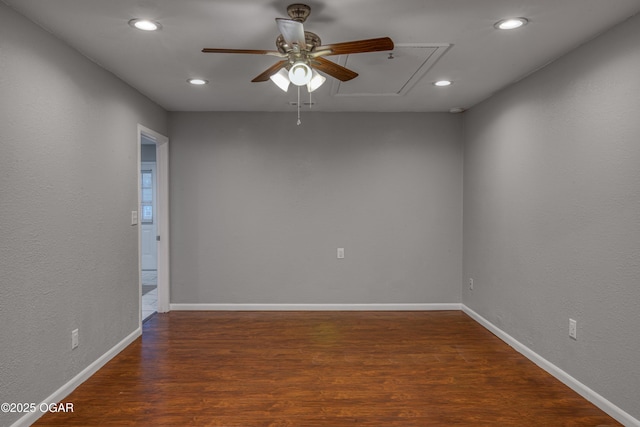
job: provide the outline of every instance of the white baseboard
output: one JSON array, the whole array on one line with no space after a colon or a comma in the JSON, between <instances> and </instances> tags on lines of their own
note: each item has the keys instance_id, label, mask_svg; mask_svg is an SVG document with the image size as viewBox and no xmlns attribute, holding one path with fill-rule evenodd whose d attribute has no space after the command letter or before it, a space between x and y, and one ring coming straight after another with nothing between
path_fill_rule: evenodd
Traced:
<instances>
[{"instance_id":1,"label":"white baseboard","mask_svg":"<svg viewBox=\"0 0 640 427\"><path fill-rule=\"evenodd\" d=\"M104 354L56 391L44 400L41 404L57 403L60 402L72 392L81 384L94 374L109 361L139 337L142 333L141 327L139 327ZM30 426L38 420L44 414L38 410L32 413L29 413L16 421L11 427L26 427ZM41 408L39 403L38 408Z\"/></svg>"},{"instance_id":2,"label":"white baseboard","mask_svg":"<svg viewBox=\"0 0 640 427\"><path fill-rule=\"evenodd\" d=\"M170 304L170 311L432 311L455 310L461 310L461 304L457 303L420 303L376 304L232 304Z\"/></svg>"},{"instance_id":3,"label":"white baseboard","mask_svg":"<svg viewBox=\"0 0 640 427\"><path fill-rule=\"evenodd\" d=\"M473 319L541 368L572 389L615 419L627 427L640 427L640 421L612 403L555 365L533 351L468 307L462 303L462 311L469 315Z\"/></svg>"}]
</instances>

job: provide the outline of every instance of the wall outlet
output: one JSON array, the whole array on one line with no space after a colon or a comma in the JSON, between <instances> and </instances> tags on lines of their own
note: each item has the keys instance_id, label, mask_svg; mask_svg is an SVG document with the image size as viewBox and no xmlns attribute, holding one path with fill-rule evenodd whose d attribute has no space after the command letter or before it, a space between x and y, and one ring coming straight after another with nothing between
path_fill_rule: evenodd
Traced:
<instances>
[{"instance_id":1,"label":"wall outlet","mask_svg":"<svg viewBox=\"0 0 640 427\"><path fill-rule=\"evenodd\" d=\"M473 290L474 288L474 280L473 278L469 278L469 290Z\"/></svg>"},{"instance_id":2,"label":"wall outlet","mask_svg":"<svg viewBox=\"0 0 640 427\"><path fill-rule=\"evenodd\" d=\"M75 329L73 330L72 331L71 339L72 343L72 350L78 347L79 343L79 330L77 329Z\"/></svg>"},{"instance_id":3,"label":"wall outlet","mask_svg":"<svg viewBox=\"0 0 640 427\"><path fill-rule=\"evenodd\" d=\"M339 259L343 259L345 256L345 252L344 248L337 248L337 258Z\"/></svg>"},{"instance_id":4,"label":"wall outlet","mask_svg":"<svg viewBox=\"0 0 640 427\"><path fill-rule=\"evenodd\" d=\"M569 319L569 335L572 339L577 340L577 324L576 320L572 319Z\"/></svg>"}]
</instances>

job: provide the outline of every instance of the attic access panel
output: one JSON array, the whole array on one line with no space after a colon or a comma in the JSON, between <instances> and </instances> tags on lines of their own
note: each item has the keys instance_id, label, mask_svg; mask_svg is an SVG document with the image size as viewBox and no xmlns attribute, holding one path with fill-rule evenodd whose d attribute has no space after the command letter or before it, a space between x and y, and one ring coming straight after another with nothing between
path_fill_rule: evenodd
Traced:
<instances>
[{"instance_id":1,"label":"attic access panel","mask_svg":"<svg viewBox=\"0 0 640 427\"><path fill-rule=\"evenodd\" d=\"M358 77L347 82L334 81L332 88L332 95L337 96L401 96L407 94L415 85L433 66L449 48L451 44L396 44L394 50L389 52L374 52L340 56L337 63L358 73ZM392 52L392 59L388 58Z\"/></svg>"}]
</instances>

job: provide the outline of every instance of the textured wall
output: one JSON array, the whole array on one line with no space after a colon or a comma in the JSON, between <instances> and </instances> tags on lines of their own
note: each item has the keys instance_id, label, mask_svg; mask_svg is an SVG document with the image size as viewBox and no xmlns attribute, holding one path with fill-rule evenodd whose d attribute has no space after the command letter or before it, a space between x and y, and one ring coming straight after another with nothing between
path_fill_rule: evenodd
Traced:
<instances>
[{"instance_id":1,"label":"textured wall","mask_svg":"<svg viewBox=\"0 0 640 427\"><path fill-rule=\"evenodd\" d=\"M166 112L113 76L0 3L0 368L0 402L40 402L139 327L137 228L130 226L130 212L137 207L137 123L166 133ZM71 329L79 328L80 347L71 352ZM0 413L0 426L10 425L19 416Z\"/></svg>"},{"instance_id":2,"label":"textured wall","mask_svg":"<svg viewBox=\"0 0 640 427\"><path fill-rule=\"evenodd\" d=\"M455 303L460 301L462 250L462 158L460 117L448 114L341 114L303 113L303 125L297 126L294 111L287 113L171 113L171 245L172 303ZM345 247L345 260L336 260L337 247Z\"/></svg>"},{"instance_id":3,"label":"textured wall","mask_svg":"<svg viewBox=\"0 0 640 427\"><path fill-rule=\"evenodd\" d=\"M530 348L635 417L640 417L640 222L640 15L613 29L465 114L464 277L476 279L473 292L463 286L463 300L465 304ZM568 337L569 317L578 321L578 341Z\"/></svg>"}]
</instances>

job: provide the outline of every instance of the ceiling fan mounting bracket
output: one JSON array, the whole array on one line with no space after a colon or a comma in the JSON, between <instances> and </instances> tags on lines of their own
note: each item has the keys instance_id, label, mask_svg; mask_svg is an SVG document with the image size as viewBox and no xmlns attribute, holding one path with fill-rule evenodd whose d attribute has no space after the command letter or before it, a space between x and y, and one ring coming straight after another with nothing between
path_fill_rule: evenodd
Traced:
<instances>
[{"instance_id":1,"label":"ceiling fan mounting bracket","mask_svg":"<svg viewBox=\"0 0 640 427\"><path fill-rule=\"evenodd\" d=\"M304 23L310 14L311 10L310 6L303 4L295 3L297 4L292 4L287 7L287 12L291 19L298 22Z\"/></svg>"}]
</instances>

